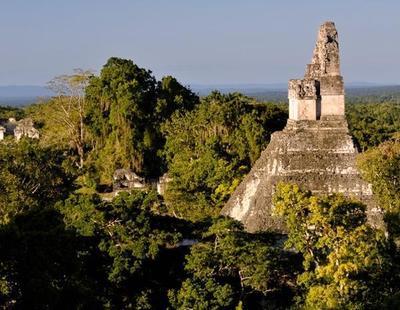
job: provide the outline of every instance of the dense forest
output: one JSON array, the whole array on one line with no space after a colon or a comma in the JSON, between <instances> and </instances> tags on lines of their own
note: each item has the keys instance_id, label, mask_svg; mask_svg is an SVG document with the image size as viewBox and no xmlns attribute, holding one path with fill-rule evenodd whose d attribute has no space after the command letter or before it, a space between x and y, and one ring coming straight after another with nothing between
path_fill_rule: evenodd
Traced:
<instances>
[{"instance_id":1,"label":"dense forest","mask_svg":"<svg viewBox=\"0 0 400 310\"><path fill-rule=\"evenodd\" d=\"M364 204L341 195L315 196L294 184L279 184L273 201L277 211L285 220L288 232L285 236L270 232L247 233L239 222L219 215L221 208L268 144L270 135L286 125L287 105L260 101L238 93L223 94L216 91L202 98L170 76L157 80L149 70L139 67L131 60L110 57L98 75L82 70L54 78L48 85L56 95L49 100L22 108L0 107L0 120L31 118L40 132L40 139L23 138L17 143L11 135L0 142L0 304L3 309L336 309L394 309L400 307L400 105L392 100L371 102L349 102L346 108L350 131L360 150L358 165L363 177L371 183L376 198L385 213L385 229L377 229L367 223ZM153 180L167 174L170 180L162 197L152 186L137 190L125 191L113 195L113 174L116 169L129 169L145 180Z\"/></svg>"},{"instance_id":2,"label":"dense forest","mask_svg":"<svg viewBox=\"0 0 400 310\"><path fill-rule=\"evenodd\" d=\"M370 103L400 103L400 85L386 86L359 86L350 84L346 89L346 101L349 103L359 103L363 104ZM275 86L261 85L257 87L249 87L243 86L237 87L221 88L222 93L233 91L237 91L253 98L255 98L261 101L278 102L278 103L287 101L287 95L286 85L279 84ZM201 95L205 95L210 88L205 89L199 89Z\"/></svg>"}]
</instances>

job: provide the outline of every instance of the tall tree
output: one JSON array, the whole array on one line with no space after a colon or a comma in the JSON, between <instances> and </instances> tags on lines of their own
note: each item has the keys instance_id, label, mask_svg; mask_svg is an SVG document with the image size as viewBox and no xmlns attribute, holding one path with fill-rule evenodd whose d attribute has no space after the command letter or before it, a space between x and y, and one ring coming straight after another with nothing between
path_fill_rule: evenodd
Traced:
<instances>
[{"instance_id":1,"label":"tall tree","mask_svg":"<svg viewBox=\"0 0 400 310\"><path fill-rule=\"evenodd\" d=\"M185 268L188 272L189 276L183 283L179 290L170 293L170 299L174 307L178 309L234 309L242 306L246 309L262 309L265 304L278 308L289 305L291 298L290 294L283 294L283 289L286 285L287 276L290 271L289 265L286 274L283 270L284 261L288 259L288 253L281 252L279 248L274 246L275 238L270 234L247 234L240 223L231 219L223 218L217 218L203 235L202 239L191 247L190 253L186 258L187 262ZM286 296L280 300L275 300L279 293Z\"/></svg>"},{"instance_id":2,"label":"tall tree","mask_svg":"<svg viewBox=\"0 0 400 310\"><path fill-rule=\"evenodd\" d=\"M358 160L357 162L363 177L372 184L372 188L374 195L377 199L381 207L385 212L385 218L387 225L389 231L393 237L398 238L400 237L400 157L400 136L399 132L394 138L379 145L378 147L372 148L358 156Z\"/></svg>"},{"instance_id":3,"label":"tall tree","mask_svg":"<svg viewBox=\"0 0 400 310\"><path fill-rule=\"evenodd\" d=\"M335 195L323 197L314 196L308 191L302 191L297 185L281 184L277 187L274 203L277 214L284 216L288 231L287 247L299 251L303 256L304 272L298 277L298 281L304 293L301 300L306 309L359 309L375 307L383 304L394 292L399 292L395 288L397 282L395 264L395 254L393 246L385 236L384 231L374 229L368 225L366 221L365 206L358 202L346 199L341 195Z\"/></svg>"},{"instance_id":4,"label":"tall tree","mask_svg":"<svg viewBox=\"0 0 400 310\"><path fill-rule=\"evenodd\" d=\"M108 60L101 71L100 76L93 78L86 90L86 97L89 103L87 123L93 135L92 143L94 150L92 158L100 172L102 183L109 183L113 172L117 168L131 168L137 173L148 177L160 175L163 169L163 161L159 153L164 143L160 130L160 125L176 111L190 109L197 103L198 98L192 92L181 85L173 77L165 77L158 83L150 71L139 67L132 61L113 57Z\"/></svg>"},{"instance_id":5,"label":"tall tree","mask_svg":"<svg viewBox=\"0 0 400 310\"><path fill-rule=\"evenodd\" d=\"M5 309L74 309L81 308L100 309L100 303L95 297L99 289L98 284L102 278L99 274L95 279L90 277L90 268L86 268L87 262L86 257L89 250L94 257L95 251L88 246L87 239L76 235L74 231L65 228L61 214L53 208L43 203L39 208L32 208L19 213L12 218L9 223L0 226L0 308Z\"/></svg>"},{"instance_id":6,"label":"tall tree","mask_svg":"<svg viewBox=\"0 0 400 310\"><path fill-rule=\"evenodd\" d=\"M63 197L68 193L72 186L72 176L63 164L65 157L61 152L47 148L39 147L38 142L28 139L23 139L17 143L0 144L0 223L8 223L13 217L30 209L43 205L50 205Z\"/></svg>"},{"instance_id":7,"label":"tall tree","mask_svg":"<svg viewBox=\"0 0 400 310\"><path fill-rule=\"evenodd\" d=\"M166 140L164 151L168 165L168 172L173 181L168 184L167 192L165 197L171 211L180 217L196 220L219 213L220 208L258 157L267 143L272 132L283 127L286 121L286 113L276 105L268 104L260 104L249 98L239 94L233 94L225 95L215 92L206 98L202 98L201 103L192 111L188 113L176 113L162 127Z\"/></svg>"},{"instance_id":8,"label":"tall tree","mask_svg":"<svg viewBox=\"0 0 400 310\"><path fill-rule=\"evenodd\" d=\"M191 110L198 104L199 100L198 96L194 94L191 90L181 85L174 77L170 76L164 76L157 84L157 101L155 109L155 120L160 124L169 119L174 113L179 112L186 112Z\"/></svg>"},{"instance_id":9,"label":"tall tree","mask_svg":"<svg viewBox=\"0 0 400 310\"><path fill-rule=\"evenodd\" d=\"M373 103L363 104L355 103L346 105L346 116L349 124L349 128L351 133L359 147L364 151L371 147L377 146L381 143L390 139L395 133L400 131L400 106L397 99L397 103Z\"/></svg>"},{"instance_id":10,"label":"tall tree","mask_svg":"<svg viewBox=\"0 0 400 310\"><path fill-rule=\"evenodd\" d=\"M78 164L79 168L83 168L85 157L85 153L86 135L84 122L86 114L86 108L85 89L93 75L92 71L79 69L75 69L72 75L62 75L56 77L48 83L48 87L55 92L56 96L57 96L55 105L56 109L51 117L57 118L57 121L61 123L66 127L71 143L77 151L79 158Z\"/></svg>"},{"instance_id":11,"label":"tall tree","mask_svg":"<svg viewBox=\"0 0 400 310\"><path fill-rule=\"evenodd\" d=\"M165 309L166 297L166 289L161 286L169 279L162 278L175 265L173 261L164 261L163 255L168 247L173 249L182 237L168 217L161 217L152 212L154 205L159 203L157 194L153 192L134 191L130 193L122 193L110 202L101 201L98 196L80 195L74 195L65 201L58 204L58 208L64 216L64 220L68 228L74 230L80 237L90 240L91 248L82 253L82 259L87 258L93 265L89 268L95 272L93 279L101 283L96 297L104 306L119 309L125 308L140 309Z\"/></svg>"}]
</instances>

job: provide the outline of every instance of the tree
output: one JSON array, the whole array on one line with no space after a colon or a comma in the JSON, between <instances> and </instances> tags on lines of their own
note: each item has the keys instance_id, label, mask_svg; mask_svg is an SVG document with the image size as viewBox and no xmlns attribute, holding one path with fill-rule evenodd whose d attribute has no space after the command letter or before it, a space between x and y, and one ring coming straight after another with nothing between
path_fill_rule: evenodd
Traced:
<instances>
[{"instance_id":1,"label":"tree","mask_svg":"<svg viewBox=\"0 0 400 310\"><path fill-rule=\"evenodd\" d=\"M301 300L306 309L349 309L379 306L392 294L397 282L394 266L394 250L392 244L385 236L383 231L373 229L366 223L365 206L358 202L346 199L341 195L335 195L322 197L314 196L308 191L301 191L297 185L281 184L277 187L274 203L277 214L284 216L288 231L287 247L295 249L303 255L304 272L297 279L304 292Z\"/></svg>"},{"instance_id":2,"label":"tree","mask_svg":"<svg viewBox=\"0 0 400 310\"><path fill-rule=\"evenodd\" d=\"M364 151L371 147L377 146L381 143L390 139L395 133L400 131L400 105L398 103L379 103L357 104L355 103L346 105L346 117L348 121L350 131L356 142L360 147Z\"/></svg>"},{"instance_id":3,"label":"tree","mask_svg":"<svg viewBox=\"0 0 400 310\"><path fill-rule=\"evenodd\" d=\"M48 87L57 95L55 107L56 109L51 116L55 118L55 121L61 123L66 128L71 143L78 153L79 158L78 167L83 168L85 157L85 152L86 138L84 121L86 116L86 100L84 95L85 89L93 75L92 71L89 70L75 69L72 75L62 75L56 77L48 83Z\"/></svg>"},{"instance_id":4,"label":"tree","mask_svg":"<svg viewBox=\"0 0 400 310\"><path fill-rule=\"evenodd\" d=\"M399 189L400 185L400 137L395 136L394 139L385 142L381 144L376 148L372 148L358 156L357 162L363 176L368 182L372 184L372 188L374 195L385 212L385 218L387 225L389 231L393 237L398 238L400 235L400 193Z\"/></svg>"},{"instance_id":5,"label":"tree","mask_svg":"<svg viewBox=\"0 0 400 310\"><path fill-rule=\"evenodd\" d=\"M12 118L19 119L23 118L25 114L23 109L15 107L7 106L0 106L0 120Z\"/></svg>"},{"instance_id":6,"label":"tree","mask_svg":"<svg viewBox=\"0 0 400 310\"><path fill-rule=\"evenodd\" d=\"M164 167L164 161L159 151L164 145L164 139L160 131L161 123L167 119L177 110L181 111L193 108L198 99L191 91L183 87L173 77L166 77L158 83L150 71L139 67L132 61L113 57L108 60L101 71L100 76L92 78L86 90L86 97L89 103L87 122L88 127L93 136L92 143L93 150L91 158L100 175L101 183L109 184L113 173L116 168L130 168L140 175L151 177L162 175Z\"/></svg>"},{"instance_id":7,"label":"tree","mask_svg":"<svg viewBox=\"0 0 400 310\"><path fill-rule=\"evenodd\" d=\"M283 255L278 248L273 247L274 240L272 236L260 234L251 234L244 232L241 224L231 219L223 218L217 218L203 235L203 239L191 247L190 253L186 258L187 262L185 268L189 273L190 277L183 282L181 287L177 292L170 291L170 299L174 307L178 309L233 309L239 305L254 309L259 308L263 301L268 300L270 304L275 301L278 305L281 301L274 300L270 294L281 290L284 285L285 277L281 268ZM286 302L290 301L290 296L286 296Z\"/></svg>"},{"instance_id":8,"label":"tree","mask_svg":"<svg viewBox=\"0 0 400 310\"><path fill-rule=\"evenodd\" d=\"M161 265L171 269L172 262L163 262L163 250L175 247L181 236L174 226L174 222L169 222L168 217L160 217L151 211L159 202L155 192L135 191L131 193L121 193L111 202L103 202L95 195L73 195L64 202L58 204L58 208L63 215L67 228L75 231L81 237L90 240L91 247L83 254L92 264L91 269L96 271L95 279L101 283L101 287L96 298L106 306L117 308L134 308L151 309L155 307L161 308L165 305L166 289L162 292L161 287L166 280L154 271ZM161 276L165 276L162 271Z\"/></svg>"},{"instance_id":9,"label":"tree","mask_svg":"<svg viewBox=\"0 0 400 310\"><path fill-rule=\"evenodd\" d=\"M272 132L284 126L286 114L283 110L274 105L260 104L251 99L239 94L223 95L216 92L201 100L200 104L192 111L187 113L177 113L161 127L166 139L164 151L168 166L168 173L172 180L168 185L165 197L170 211L177 216L193 220L198 220L205 217L217 215L223 205L250 167L256 160L267 143Z\"/></svg>"},{"instance_id":10,"label":"tree","mask_svg":"<svg viewBox=\"0 0 400 310\"><path fill-rule=\"evenodd\" d=\"M83 308L100 309L101 304L95 297L99 289L99 275L95 278L90 278L90 269L85 258L89 249L86 239L78 236L72 231L65 228L62 217L58 211L49 206L41 205L41 206L24 211L15 216L6 224L0 225L0 304L3 309L70 309Z\"/></svg>"},{"instance_id":11,"label":"tree","mask_svg":"<svg viewBox=\"0 0 400 310\"><path fill-rule=\"evenodd\" d=\"M96 151L94 155L99 157L99 160L104 161L102 166L107 169L106 173L109 178L118 165L122 168L131 168L139 174L143 173L144 165L144 151L153 145L152 134L147 126L150 121L149 117L154 108L156 96L155 87L156 82L150 71L140 68L131 61L117 58L110 58L102 69L99 77L95 77L91 82L86 91L86 95L90 103L88 118L88 125L95 138L92 145Z\"/></svg>"},{"instance_id":12,"label":"tree","mask_svg":"<svg viewBox=\"0 0 400 310\"><path fill-rule=\"evenodd\" d=\"M179 112L184 112L191 111L199 102L199 98L189 89L181 85L174 77L170 76L164 76L157 84L157 100L155 110L155 120L160 124L164 122L170 118L174 113Z\"/></svg>"},{"instance_id":13,"label":"tree","mask_svg":"<svg viewBox=\"0 0 400 310\"><path fill-rule=\"evenodd\" d=\"M72 188L72 175L67 168L64 162L65 158L59 151L39 146L37 141L27 139L23 139L17 143L13 142L6 144L0 144L0 224L8 223L14 216L28 210L42 205L49 206L65 196Z\"/></svg>"}]
</instances>

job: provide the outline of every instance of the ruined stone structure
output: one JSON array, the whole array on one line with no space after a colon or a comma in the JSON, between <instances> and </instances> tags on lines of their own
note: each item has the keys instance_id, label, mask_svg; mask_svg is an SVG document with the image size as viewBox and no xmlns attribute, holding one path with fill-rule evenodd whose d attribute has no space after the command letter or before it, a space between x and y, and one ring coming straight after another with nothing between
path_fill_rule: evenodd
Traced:
<instances>
[{"instance_id":1,"label":"ruined stone structure","mask_svg":"<svg viewBox=\"0 0 400 310\"><path fill-rule=\"evenodd\" d=\"M22 119L18 121L14 118L10 118L6 121L1 122L0 131L0 140L4 139L5 135L13 135L18 142L22 137L26 137L34 139L39 139L39 131L34 127L34 123L32 119L28 118Z\"/></svg>"},{"instance_id":2,"label":"ruined stone structure","mask_svg":"<svg viewBox=\"0 0 400 310\"><path fill-rule=\"evenodd\" d=\"M156 190L159 195L164 196L167 185L172 179L171 179L166 172L162 177L151 179L146 179L139 176L130 169L116 169L113 175L113 188L112 192L114 196L118 195L121 192L135 190L142 190L146 191L151 189Z\"/></svg>"},{"instance_id":3,"label":"ruined stone structure","mask_svg":"<svg viewBox=\"0 0 400 310\"><path fill-rule=\"evenodd\" d=\"M14 130L14 135L17 141L19 141L22 137L26 137L34 139L39 139L39 132L34 126L33 120L29 118L25 118L27 119L22 119L18 121Z\"/></svg>"},{"instance_id":4,"label":"ruined stone structure","mask_svg":"<svg viewBox=\"0 0 400 310\"><path fill-rule=\"evenodd\" d=\"M6 131L6 128L5 128L1 126L0 127L0 141L4 139L4 135Z\"/></svg>"},{"instance_id":5,"label":"ruined stone structure","mask_svg":"<svg viewBox=\"0 0 400 310\"><path fill-rule=\"evenodd\" d=\"M230 216L242 222L248 231L271 230L281 232L285 231L283 220L275 215L272 200L275 185L279 182L287 182L294 183L317 194L343 193L348 196L354 196L367 204L369 220L374 224L380 223L380 211L375 207L372 197L371 186L362 180L356 168L355 161L357 150L348 131L348 127L344 114L344 92L343 79L340 72L338 34L333 22L326 22L320 28L311 63L307 67L304 79L290 80L288 89L289 105L289 119L283 131L275 132L271 137L271 141L249 173L238 187L222 210L222 214Z\"/></svg>"},{"instance_id":6,"label":"ruined stone structure","mask_svg":"<svg viewBox=\"0 0 400 310\"><path fill-rule=\"evenodd\" d=\"M172 180L173 179L169 177L167 173L166 172L163 176L159 177L157 182L156 183L157 193L162 196L164 195L166 190L167 184L171 182Z\"/></svg>"},{"instance_id":7,"label":"ruined stone structure","mask_svg":"<svg viewBox=\"0 0 400 310\"><path fill-rule=\"evenodd\" d=\"M146 187L146 183L144 179L140 177L131 170L129 169L116 169L113 175L113 190L116 191L126 190L139 189L143 189Z\"/></svg>"},{"instance_id":8,"label":"ruined stone structure","mask_svg":"<svg viewBox=\"0 0 400 310\"><path fill-rule=\"evenodd\" d=\"M16 122L15 118L10 118L7 120L2 120L0 124L5 129L4 132L4 137L7 135L14 135L14 130L17 124L17 120Z\"/></svg>"}]
</instances>

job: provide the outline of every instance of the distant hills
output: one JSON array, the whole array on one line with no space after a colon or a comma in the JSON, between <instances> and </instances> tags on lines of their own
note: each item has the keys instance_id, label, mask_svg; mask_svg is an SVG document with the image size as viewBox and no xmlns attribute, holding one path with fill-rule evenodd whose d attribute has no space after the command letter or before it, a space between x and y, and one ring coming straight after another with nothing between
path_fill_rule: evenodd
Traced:
<instances>
[{"instance_id":1,"label":"distant hills","mask_svg":"<svg viewBox=\"0 0 400 310\"><path fill-rule=\"evenodd\" d=\"M254 93L258 92L273 91L273 92L280 91L287 91L288 83L273 83L269 84L189 84L190 88L201 95L207 94L216 89L220 91L225 93L238 91L239 92L249 92ZM353 82L345 84L349 88L361 88L380 87L384 87L385 85L375 83L363 82Z\"/></svg>"},{"instance_id":2,"label":"distant hills","mask_svg":"<svg viewBox=\"0 0 400 310\"><path fill-rule=\"evenodd\" d=\"M43 86L27 85L12 85L8 86L0 86L0 105L4 105L19 106L27 105L38 101L39 98L43 98L45 99L50 97L54 95L52 91L47 88Z\"/></svg>"},{"instance_id":3,"label":"distant hills","mask_svg":"<svg viewBox=\"0 0 400 310\"><path fill-rule=\"evenodd\" d=\"M214 90L218 90L224 93L235 92L239 92L262 101L285 102L287 101L287 83L277 83L275 84L254 84L232 85L197 85L195 84L190 86L192 90L201 96L205 96ZM381 85L372 83L356 82L346 84L346 97L348 102L395 102L400 103L400 85Z\"/></svg>"},{"instance_id":4,"label":"distant hills","mask_svg":"<svg viewBox=\"0 0 400 310\"><path fill-rule=\"evenodd\" d=\"M212 84L208 85L198 84L193 84L189 85L192 90L201 96L205 96L214 90L218 90L223 93L235 92L239 92L263 101L269 101L280 102L287 101L287 83L275 83L273 84ZM357 82L346 84L346 94L348 101L377 102L387 101L400 103L400 85L382 85L370 83ZM54 95L52 91L43 86L27 85L12 85L10 86L0 86L0 105L21 106L29 105L41 99L47 99Z\"/></svg>"}]
</instances>

